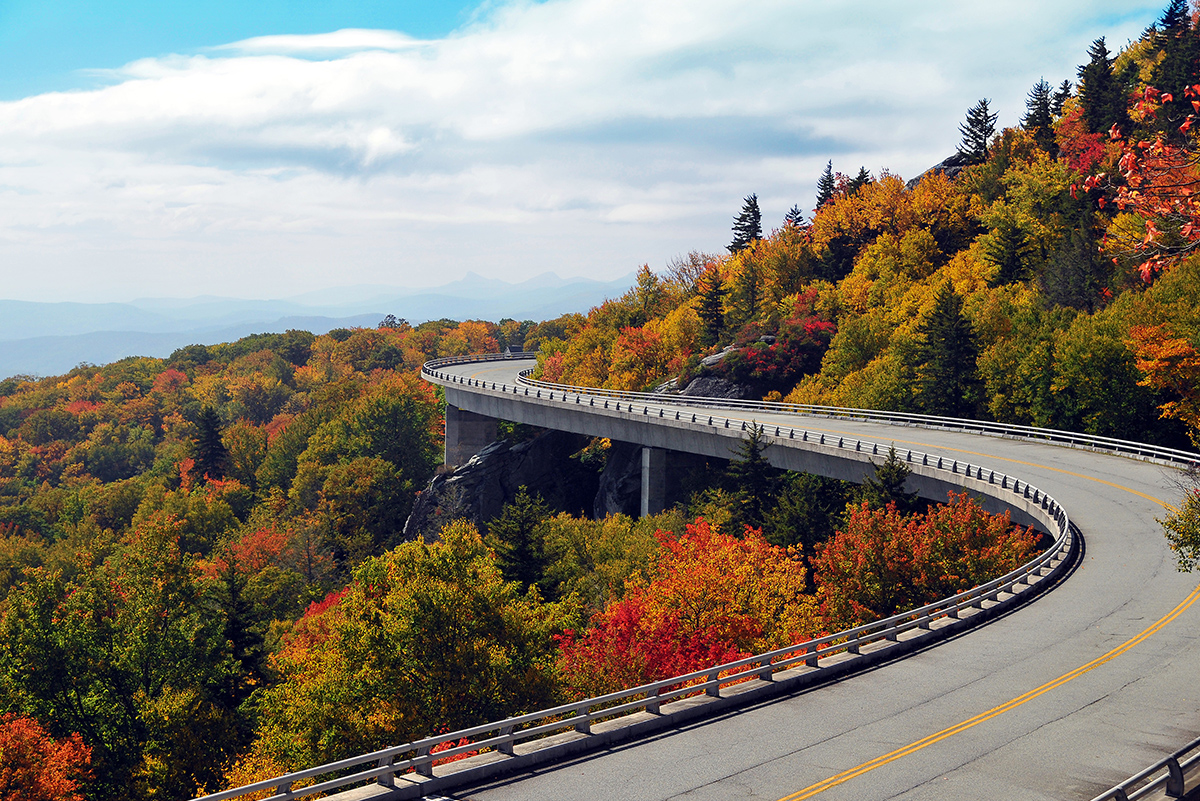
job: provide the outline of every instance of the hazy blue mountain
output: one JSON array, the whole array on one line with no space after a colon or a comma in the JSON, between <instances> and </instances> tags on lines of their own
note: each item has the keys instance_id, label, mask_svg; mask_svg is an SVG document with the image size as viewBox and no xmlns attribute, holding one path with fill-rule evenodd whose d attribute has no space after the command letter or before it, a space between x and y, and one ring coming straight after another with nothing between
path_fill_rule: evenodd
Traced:
<instances>
[{"instance_id":1,"label":"hazy blue mountain","mask_svg":"<svg viewBox=\"0 0 1200 801\"><path fill-rule=\"evenodd\" d=\"M515 284L470 273L462 279L436 288L410 288L376 285L341 287L279 299L253 300L207 296L188 298L143 298L124 303L42 303L0 299L0 377L19 374L52 375L63 373L81 363L103 364L134 355L165 357L178 348L193 343L210 344L234 340L247 334L302 329L320 334L337 327L373 327L388 313L417 324L430 319L546 319L570 312L583 312L609 298L621 295L634 283L634 274L611 282L561 278L552 272Z\"/></svg>"}]
</instances>

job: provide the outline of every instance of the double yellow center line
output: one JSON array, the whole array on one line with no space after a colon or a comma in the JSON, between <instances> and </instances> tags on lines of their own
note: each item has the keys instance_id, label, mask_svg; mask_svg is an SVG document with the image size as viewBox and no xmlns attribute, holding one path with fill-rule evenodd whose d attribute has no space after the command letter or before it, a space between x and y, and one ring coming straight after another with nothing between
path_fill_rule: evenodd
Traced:
<instances>
[{"instance_id":1,"label":"double yellow center line","mask_svg":"<svg viewBox=\"0 0 1200 801\"><path fill-rule=\"evenodd\" d=\"M863 774L920 750L1000 715L1023 704L1108 662L1129 650L1177 618L1200 598L1200 585L1189 596L1166 615L1138 634L1100 657L1088 663L1018 697L969 719L896 750L826 779L785 797L779 801L802 801Z\"/></svg>"}]
</instances>

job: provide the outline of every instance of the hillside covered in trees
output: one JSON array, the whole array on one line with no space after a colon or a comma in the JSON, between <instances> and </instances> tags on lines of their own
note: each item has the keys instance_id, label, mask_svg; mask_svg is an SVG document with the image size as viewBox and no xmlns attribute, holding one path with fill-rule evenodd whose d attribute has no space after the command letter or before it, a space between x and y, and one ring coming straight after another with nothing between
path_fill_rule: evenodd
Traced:
<instances>
[{"instance_id":1,"label":"hillside covered in trees","mask_svg":"<svg viewBox=\"0 0 1200 801\"><path fill-rule=\"evenodd\" d=\"M968 111L958 154L909 183L890 173L849 177L828 169L818 184L818 207L807 221L795 208L777 229L763 235L756 197L746 198L726 254L692 253L675 261L663 277L643 269L636 289L624 298L557 321L559 336L539 343L540 376L546 380L643 391L678 376L682 385L699 375L726 379L741 396L960 416L1058 428L1177 446L1200 441L1196 344L1200 342L1200 263L1193 257L1200 235L1194 119L1200 104L1199 40L1193 13L1179 0L1165 10L1161 22L1120 53L1110 53L1103 39L1095 41L1075 83L1034 85L1021 124L998 131L986 99Z\"/></svg>"},{"instance_id":2,"label":"hillside covered in trees","mask_svg":"<svg viewBox=\"0 0 1200 801\"><path fill-rule=\"evenodd\" d=\"M662 277L644 268L631 291L588 312L543 322L436 321L414 327L390 317L374 329L258 335L221 345L184 347L165 359L134 358L44 379L11 378L0 382L0 794L37 799L183 798L398 742L682 672L883 616L975 584L1026 560L1041 547L1039 537L957 495L931 506L904 492L904 466L889 460L862 486L770 469L753 435L738 459L699 469L679 506L657 517L588 519L553 510L535 490L522 491L492 520L451 519L435 535L402 542L403 522L441 462L442 412L438 390L419 379L420 364L432 357L523 348L536 351L543 379L637 390L697 382L747 396L989 418L1183 446L1200 438L1200 277L1195 115L1200 112L1200 26L1183 1L1173 0L1158 25L1118 54L1096 41L1075 81L1033 86L1021 125L998 131L986 100L967 112L960 152L920 178L825 171L811 219L796 208L766 236L753 194L736 218L729 253L680 257ZM596 440L573 458L598 471L611 444Z\"/></svg>"}]
</instances>

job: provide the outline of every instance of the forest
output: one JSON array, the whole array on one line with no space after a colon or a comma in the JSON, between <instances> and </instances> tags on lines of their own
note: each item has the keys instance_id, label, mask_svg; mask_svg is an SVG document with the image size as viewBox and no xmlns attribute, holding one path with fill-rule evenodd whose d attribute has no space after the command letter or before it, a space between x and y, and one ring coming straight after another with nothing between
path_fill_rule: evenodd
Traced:
<instances>
[{"instance_id":1,"label":"forest","mask_svg":"<svg viewBox=\"0 0 1200 801\"><path fill-rule=\"evenodd\" d=\"M745 198L726 253L678 256L661 275L643 267L630 291L587 312L545 321L433 321L414 326L390 316L372 329L254 335L228 344L186 346L165 359L135 357L50 378L14 377L0 381L0 796L27 799L185 798L420 737L676 674L884 616L982 582L1036 554L1043 538L957 494L931 506L904 491L904 466L889 458L862 486L770 469L753 433L736 459L701 470L686 500L657 517L591 519L554 509L531 487L490 520L450 519L437 534L406 541L400 533L416 498L440 468L444 418L438 389L420 379L420 364L433 357L522 349L536 351L541 379L631 390L708 385L745 397L920 412L1060 428L1184 448L1200 446L1200 166L1200 23L1183 0L1172 0L1156 24L1118 53L1097 39L1073 80L1034 85L1021 123L1001 130L985 99L966 112L959 152L917 179L824 170L811 216L796 209L765 234L756 196ZM1167 527L1183 563L1200 555L1200 495L1193 495ZM578 458L601 466L609 442L595 441Z\"/></svg>"}]
</instances>

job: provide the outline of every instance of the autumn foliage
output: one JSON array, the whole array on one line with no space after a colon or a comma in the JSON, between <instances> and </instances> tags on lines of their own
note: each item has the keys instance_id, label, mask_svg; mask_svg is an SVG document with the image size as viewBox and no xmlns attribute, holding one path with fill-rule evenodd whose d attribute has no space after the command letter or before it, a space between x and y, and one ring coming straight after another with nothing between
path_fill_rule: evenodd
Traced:
<instances>
[{"instance_id":1,"label":"autumn foliage","mask_svg":"<svg viewBox=\"0 0 1200 801\"><path fill-rule=\"evenodd\" d=\"M814 563L826 622L831 629L846 628L888 616L976 586L1018 567L1038 552L1038 537L1030 530L1012 525L1009 515L990 515L965 494L950 493L949 502L908 518L898 512L894 504L872 510L864 503L850 512L845 528L827 542Z\"/></svg>"},{"instance_id":2,"label":"autumn foliage","mask_svg":"<svg viewBox=\"0 0 1200 801\"><path fill-rule=\"evenodd\" d=\"M82 787L90 776L91 749L84 744L79 734L75 733L64 739L55 739L35 720L6 713L0 719L0 797L9 801L83 801Z\"/></svg>"},{"instance_id":3,"label":"autumn foliage","mask_svg":"<svg viewBox=\"0 0 1200 801\"><path fill-rule=\"evenodd\" d=\"M576 694L591 695L678 675L754 652L794 642L810 635L816 625L814 599L804 594L804 567L794 550L768 545L759 531L748 529L742 539L718 532L702 518L686 526L682 536L660 531L658 536L661 548L647 575L630 582L623 598L610 603L593 617L590 628L580 636L568 630L560 639L559 673Z\"/></svg>"}]
</instances>

